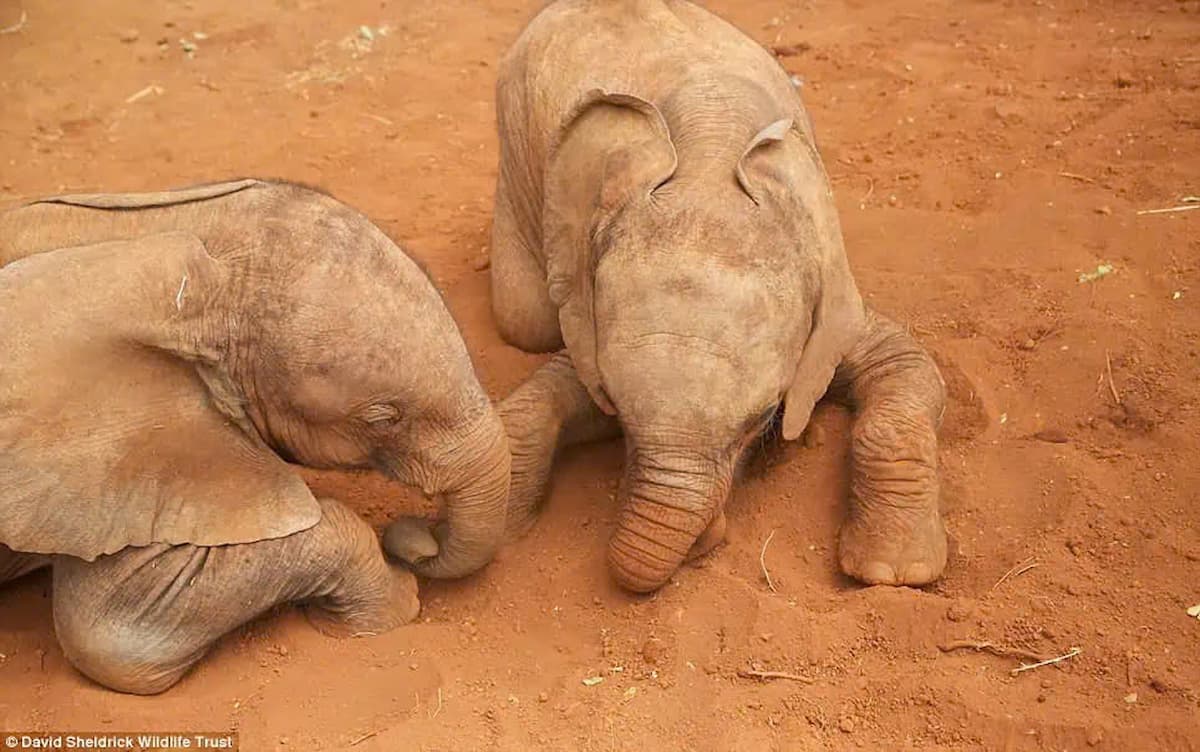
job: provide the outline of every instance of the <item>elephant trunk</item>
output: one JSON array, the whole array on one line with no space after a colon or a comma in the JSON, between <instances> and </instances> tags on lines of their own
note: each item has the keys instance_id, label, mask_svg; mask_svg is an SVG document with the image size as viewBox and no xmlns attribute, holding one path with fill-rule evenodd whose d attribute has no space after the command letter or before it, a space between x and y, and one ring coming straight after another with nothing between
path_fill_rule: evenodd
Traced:
<instances>
[{"instance_id":1,"label":"elephant trunk","mask_svg":"<svg viewBox=\"0 0 1200 752\"><path fill-rule=\"evenodd\" d=\"M473 573L491 561L503 540L509 490L511 457L504 428L495 412L489 409L487 416L469 439L455 451L452 470L447 471L443 491L446 519L433 530L435 540L429 540L427 525L404 517L393 523L385 533L383 544L388 553L407 562L416 573L431 578L458 578Z\"/></svg>"},{"instance_id":2,"label":"elephant trunk","mask_svg":"<svg viewBox=\"0 0 1200 752\"><path fill-rule=\"evenodd\" d=\"M610 569L619 585L633 592L650 592L663 586L686 559L694 543L717 517L724 504L732 482L732 464L707 453L686 449L639 448L635 444L629 454L622 486L622 507L617 528L609 544L608 556Z\"/></svg>"}]
</instances>

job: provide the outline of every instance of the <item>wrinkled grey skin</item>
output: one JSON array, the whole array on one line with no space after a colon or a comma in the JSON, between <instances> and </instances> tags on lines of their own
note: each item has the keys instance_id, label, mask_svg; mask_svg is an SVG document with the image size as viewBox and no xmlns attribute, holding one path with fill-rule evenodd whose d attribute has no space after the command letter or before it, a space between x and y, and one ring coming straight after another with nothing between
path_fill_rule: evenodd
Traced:
<instances>
[{"instance_id":1,"label":"wrinkled grey skin","mask_svg":"<svg viewBox=\"0 0 1200 752\"><path fill-rule=\"evenodd\" d=\"M562 446L624 433L627 452L620 519L609 548L610 569L621 586L646 592L662 586L686 558L702 553L724 537L724 509L741 459L782 407L783 438L799 437L817 400L832 387L857 410L852 446L851 512L841 533L842 570L864 582L919 585L935 580L946 562L945 534L938 507L937 430L943 410L944 386L933 362L901 328L864 307L845 258L835 207L807 114L786 73L766 51L722 20L687 2L672 0L566 0L548 5L523 32L500 66L496 103L501 147L491 260L494 311L501 333L512 344L534 353L563 350L501 404L514 458L509 531L518 535L530 526L547 487L554 452Z\"/></svg>"},{"instance_id":2,"label":"wrinkled grey skin","mask_svg":"<svg viewBox=\"0 0 1200 752\"><path fill-rule=\"evenodd\" d=\"M446 519L433 538L424 524L400 520L412 569L432 577L458 577L489 562L503 537L511 461L502 425L475 375L460 334L433 285L417 265L367 219L329 196L292 184L242 181L157 194L109 194L44 200L0 214L0 314L8 327L0 338L8 356L0 371L0 582L49 563L55 570L55 623L65 653L85 674L119 691L154 694L174 684L220 635L281 602L303 602L323 630L373 634L412 620L418 608L413 574L386 563L372 528L334 500L316 500L283 460L318 468L371 468L445 499Z\"/></svg>"}]
</instances>

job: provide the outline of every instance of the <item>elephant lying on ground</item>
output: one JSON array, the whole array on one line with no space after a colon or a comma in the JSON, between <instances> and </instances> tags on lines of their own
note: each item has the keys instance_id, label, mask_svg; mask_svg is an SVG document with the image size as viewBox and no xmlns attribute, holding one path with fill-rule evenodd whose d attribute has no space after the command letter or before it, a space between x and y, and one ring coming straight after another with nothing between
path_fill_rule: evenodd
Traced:
<instances>
[{"instance_id":1,"label":"elephant lying on ground","mask_svg":"<svg viewBox=\"0 0 1200 752\"><path fill-rule=\"evenodd\" d=\"M618 527L609 545L609 566L621 586L645 592L662 586L685 559L715 545L724 536L724 507L742 456L781 410L784 439L800 436L816 403L832 386L857 410L851 448L851 510L841 532L841 569L863 582L920 585L938 578L946 559L945 530L939 513L936 432L942 416L945 385L930 358L902 329L864 306L847 263L830 185L817 150L810 120L787 74L763 48L720 19L683 0L565 0L547 6L528 26L501 64L497 89L500 160L493 231L491 273L494 313L503 338L528 352L561 351L500 405L514 459L509 531L524 532L544 496L554 451L566 445L624 433L627 451Z\"/></svg>"},{"instance_id":2,"label":"elephant lying on ground","mask_svg":"<svg viewBox=\"0 0 1200 752\"><path fill-rule=\"evenodd\" d=\"M465 575L490 561L503 533L511 462L502 423L478 382L458 329L434 287L418 266L366 218L326 195L299 186L248 180L161 193L57 197L0 214L0 531L0 582L49 564L53 566L55 627L65 654L81 671L106 686L133 693L158 693L175 683L222 634L282 602L304 602L320 628L351 634L378 633L411 620L419 610L413 574L385 562L374 530L339 502L315 498L287 462L322 468L371 468L445 498L449 517L440 537L412 567L435 578Z\"/></svg>"}]
</instances>

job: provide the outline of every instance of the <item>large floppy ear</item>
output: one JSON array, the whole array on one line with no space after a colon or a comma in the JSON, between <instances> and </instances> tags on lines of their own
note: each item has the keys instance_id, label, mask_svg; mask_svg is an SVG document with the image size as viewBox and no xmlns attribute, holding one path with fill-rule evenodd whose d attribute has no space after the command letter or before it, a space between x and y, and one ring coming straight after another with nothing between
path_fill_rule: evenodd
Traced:
<instances>
[{"instance_id":1,"label":"large floppy ear","mask_svg":"<svg viewBox=\"0 0 1200 752\"><path fill-rule=\"evenodd\" d=\"M678 158L666 121L656 105L635 95L594 89L588 92L568 111L551 142L544 183L543 236L548 262L546 271L550 298L559 308L560 327L578 375L597 404L609 415L616 412L600 385L596 352L594 311L594 271L603 250L604 226L627 204L651 193L674 175Z\"/></svg>"},{"instance_id":2,"label":"large floppy ear","mask_svg":"<svg viewBox=\"0 0 1200 752\"><path fill-rule=\"evenodd\" d=\"M736 176L741 189L758 205L773 203L785 212L781 219L793 234L799 255L815 269L814 299L803 302L810 325L806 341L802 344L795 372L785 396L783 434L788 441L800 437L818 400L825 394L841 361L863 334L866 324L865 309L848 265L830 186L811 136L811 125L806 129L789 118L770 123L752 138L737 165Z\"/></svg>"},{"instance_id":3,"label":"large floppy ear","mask_svg":"<svg viewBox=\"0 0 1200 752\"><path fill-rule=\"evenodd\" d=\"M24 258L0 269L0 436L0 542L18 551L74 555L88 560L132 546L156 543L211 545L242 543L289 535L318 523L321 509L301 479L249 429L234 388L215 395L207 383L223 380L220 347L210 335L229 316L220 292L224 271L195 237L187 233L167 233L138 239L56 250Z\"/></svg>"},{"instance_id":4,"label":"large floppy ear","mask_svg":"<svg viewBox=\"0 0 1200 752\"><path fill-rule=\"evenodd\" d=\"M812 314L810 334L803 346L793 380L786 392L782 430L785 439L794 440L800 436L807 424L815 406L828 389L837 368L851 349L862 338L866 325L865 310L839 241L836 254L827 260L819 272L820 288Z\"/></svg>"}]
</instances>

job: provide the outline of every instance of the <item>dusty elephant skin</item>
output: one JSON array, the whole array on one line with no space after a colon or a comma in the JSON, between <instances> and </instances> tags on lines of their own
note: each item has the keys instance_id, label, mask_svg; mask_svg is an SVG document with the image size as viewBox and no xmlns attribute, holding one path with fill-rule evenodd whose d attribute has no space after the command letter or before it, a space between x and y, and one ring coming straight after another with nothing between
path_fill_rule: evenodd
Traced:
<instances>
[{"instance_id":1,"label":"dusty elephant skin","mask_svg":"<svg viewBox=\"0 0 1200 752\"><path fill-rule=\"evenodd\" d=\"M511 463L503 426L475 375L460 334L436 290L418 266L367 219L327 195L294 185L245 180L153 194L57 196L0 215L0 352L0 582L49 563L55 569L55 625L66 655L86 674L117 690L150 694L170 687L223 633L282 602L304 602L322 630L355 634L373 634L412 620L418 607L413 573L386 562L373 529L335 501L315 499L286 461L320 468L371 468L445 498L447 519L434 539L425 525L397 521L409 534L410 567L428 576L464 576L490 561L503 535Z\"/></svg>"},{"instance_id":2,"label":"dusty elephant skin","mask_svg":"<svg viewBox=\"0 0 1200 752\"><path fill-rule=\"evenodd\" d=\"M514 456L509 532L524 532L544 496L555 449L624 431L627 453L620 520L609 549L610 568L621 586L646 592L662 586L685 559L718 543L724 533L724 508L742 455L782 406L783 438L794 439L805 429L815 403L834 385L857 411L852 443L851 513L841 532L840 559L843 571L867 583L922 585L939 577L946 560L945 533L939 512L936 433L943 409L944 385L931 359L903 330L864 306L848 267L830 187L806 112L787 75L765 50L720 19L689 3L657 0L552 3L529 24L501 64L496 94L501 153L494 222L491 266L494 313L505 340L528 351L562 351L500 406Z\"/></svg>"}]
</instances>

